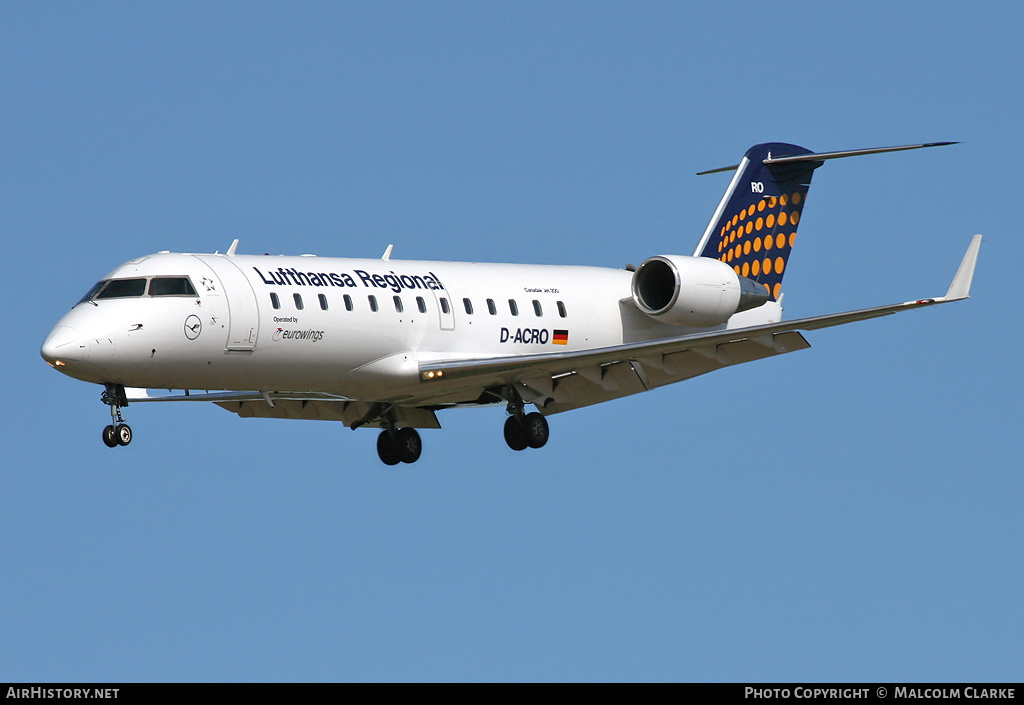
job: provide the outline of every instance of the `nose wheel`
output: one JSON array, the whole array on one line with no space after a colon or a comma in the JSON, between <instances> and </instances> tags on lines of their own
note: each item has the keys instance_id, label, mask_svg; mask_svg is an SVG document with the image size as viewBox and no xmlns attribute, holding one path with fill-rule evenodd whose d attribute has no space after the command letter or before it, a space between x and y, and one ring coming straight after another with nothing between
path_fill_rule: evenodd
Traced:
<instances>
[{"instance_id":1,"label":"nose wheel","mask_svg":"<svg viewBox=\"0 0 1024 705\"><path fill-rule=\"evenodd\" d=\"M128 405L123 385L106 384L106 389L101 396L101 401L109 406L110 410L112 423L104 428L102 432L102 440L107 447L127 446L132 440L132 428L124 422L121 411L122 407Z\"/></svg>"},{"instance_id":2,"label":"nose wheel","mask_svg":"<svg viewBox=\"0 0 1024 705\"><path fill-rule=\"evenodd\" d=\"M107 446L112 448L119 445L126 446L131 442L132 434L132 429L126 424L120 423L116 425L109 425L104 428L102 434L103 441Z\"/></svg>"}]
</instances>

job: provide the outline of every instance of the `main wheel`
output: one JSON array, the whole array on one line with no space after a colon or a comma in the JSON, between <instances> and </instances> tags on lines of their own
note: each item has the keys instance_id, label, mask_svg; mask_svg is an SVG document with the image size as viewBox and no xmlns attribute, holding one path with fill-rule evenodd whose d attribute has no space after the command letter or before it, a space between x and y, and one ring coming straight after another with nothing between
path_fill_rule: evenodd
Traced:
<instances>
[{"instance_id":1,"label":"main wheel","mask_svg":"<svg viewBox=\"0 0 1024 705\"><path fill-rule=\"evenodd\" d=\"M402 428L395 433L394 442L397 451L397 455L402 462L407 463L414 463L420 456L422 449L422 443L418 432L413 428Z\"/></svg>"},{"instance_id":2,"label":"main wheel","mask_svg":"<svg viewBox=\"0 0 1024 705\"><path fill-rule=\"evenodd\" d=\"M116 447L118 444L118 439L114 425L107 425L102 432L103 443L110 448Z\"/></svg>"},{"instance_id":3,"label":"main wheel","mask_svg":"<svg viewBox=\"0 0 1024 705\"><path fill-rule=\"evenodd\" d=\"M116 427L115 432L118 444L124 446L128 446L132 439L132 429L126 424L121 424Z\"/></svg>"},{"instance_id":4,"label":"main wheel","mask_svg":"<svg viewBox=\"0 0 1024 705\"><path fill-rule=\"evenodd\" d=\"M522 427L518 420L515 416L509 416L504 425L504 437L507 444L513 451L520 451L525 449L528 445L527 440Z\"/></svg>"},{"instance_id":5,"label":"main wheel","mask_svg":"<svg viewBox=\"0 0 1024 705\"><path fill-rule=\"evenodd\" d=\"M531 412L524 417L522 425L522 432L528 446L532 448L540 448L544 446L548 440L549 434L548 424L544 415L538 412Z\"/></svg>"},{"instance_id":6,"label":"main wheel","mask_svg":"<svg viewBox=\"0 0 1024 705\"><path fill-rule=\"evenodd\" d=\"M382 430L377 440L377 450L379 458L385 465L392 466L398 464L400 461L397 448L391 435L387 430Z\"/></svg>"}]
</instances>

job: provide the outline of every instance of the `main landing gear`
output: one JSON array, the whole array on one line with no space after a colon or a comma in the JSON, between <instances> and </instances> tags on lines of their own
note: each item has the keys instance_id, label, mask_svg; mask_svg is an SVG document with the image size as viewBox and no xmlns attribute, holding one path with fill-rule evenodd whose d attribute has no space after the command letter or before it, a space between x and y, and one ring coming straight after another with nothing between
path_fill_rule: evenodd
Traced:
<instances>
[{"instance_id":1,"label":"main landing gear","mask_svg":"<svg viewBox=\"0 0 1024 705\"><path fill-rule=\"evenodd\" d=\"M110 407L112 423L104 428L102 432L102 437L104 444L111 448L119 446L126 446L132 441L132 430L124 421L122 417L121 408L128 405L124 386L107 383L105 391L101 394L101 401Z\"/></svg>"},{"instance_id":2,"label":"main landing gear","mask_svg":"<svg viewBox=\"0 0 1024 705\"><path fill-rule=\"evenodd\" d=\"M375 402L361 418L350 425L353 430L371 423L378 423L382 429L377 439L376 447L379 458L385 465L392 466L402 463L414 463L419 459L422 449L422 442L416 429L409 427L399 429L397 416L393 405L383 402ZM514 452L530 448L541 448L548 442L549 428L545 416L537 411L526 413L524 401L516 388L510 384L500 390L494 389L489 392L495 397L507 400L507 411L509 415L504 424L504 437L507 444Z\"/></svg>"},{"instance_id":3,"label":"main landing gear","mask_svg":"<svg viewBox=\"0 0 1024 705\"><path fill-rule=\"evenodd\" d=\"M379 402L372 405L362 418L351 424L350 428L354 429L371 422L376 421L381 424L382 428L377 440L377 450L379 458L385 465L392 466L402 463L414 463L419 459L422 449L422 443L419 435L415 428L398 428L393 405Z\"/></svg>"},{"instance_id":4,"label":"main landing gear","mask_svg":"<svg viewBox=\"0 0 1024 705\"><path fill-rule=\"evenodd\" d=\"M513 451L520 451L528 448L542 448L546 443L549 436L548 424L544 415L538 412L525 413L524 403L517 390L510 386L506 388L507 410L510 415L506 420L504 426L504 437L507 444Z\"/></svg>"},{"instance_id":5,"label":"main landing gear","mask_svg":"<svg viewBox=\"0 0 1024 705\"><path fill-rule=\"evenodd\" d=\"M377 440L377 450L380 460L385 464L391 466L396 465L401 462L408 463L414 463L420 456L422 449L422 443L418 432L413 428L403 428L399 429L385 428L381 432Z\"/></svg>"}]
</instances>

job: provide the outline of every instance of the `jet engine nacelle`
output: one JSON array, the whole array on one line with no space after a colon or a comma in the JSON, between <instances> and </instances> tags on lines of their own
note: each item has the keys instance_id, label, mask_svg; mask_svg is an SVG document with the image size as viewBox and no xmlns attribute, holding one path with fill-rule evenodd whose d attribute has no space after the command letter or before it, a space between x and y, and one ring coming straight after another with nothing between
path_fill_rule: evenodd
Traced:
<instances>
[{"instance_id":1,"label":"jet engine nacelle","mask_svg":"<svg viewBox=\"0 0 1024 705\"><path fill-rule=\"evenodd\" d=\"M695 327L711 327L725 322L735 313L758 307L771 299L764 286L738 274L727 264L711 258L673 255L664 255L648 258L635 270L632 280L632 297L639 309L652 318L668 324Z\"/></svg>"}]
</instances>

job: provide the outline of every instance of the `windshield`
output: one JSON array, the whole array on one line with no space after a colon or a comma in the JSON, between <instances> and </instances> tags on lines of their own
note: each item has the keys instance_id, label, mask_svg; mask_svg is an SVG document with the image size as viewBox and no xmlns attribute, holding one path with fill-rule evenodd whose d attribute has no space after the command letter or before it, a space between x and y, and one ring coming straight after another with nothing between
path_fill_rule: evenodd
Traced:
<instances>
[{"instance_id":1,"label":"windshield","mask_svg":"<svg viewBox=\"0 0 1024 705\"><path fill-rule=\"evenodd\" d=\"M187 277L163 277L151 279L149 289L149 296L197 296L196 292L190 281Z\"/></svg>"},{"instance_id":2,"label":"windshield","mask_svg":"<svg viewBox=\"0 0 1024 705\"><path fill-rule=\"evenodd\" d=\"M92 287L77 303L79 304L89 300L93 298L110 280L101 280Z\"/></svg>"},{"instance_id":3,"label":"windshield","mask_svg":"<svg viewBox=\"0 0 1024 705\"><path fill-rule=\"evenodd\" d=\"M145 292L146 286L146 278L132 278L130 279L111 280L107 286L95 296L98 300L113 298L136 297L142 296Z\"/></svg>"},{"instance_id":4,"label":"windshield","mask_svg":"<svg viewBox=\"0 0 1024 705\"><path fill-rule=\"evenodd\" d=\"M188 277L179 276L177 277L157 277L151 278L141 277L122 279L108 279L102 280L93 286L78 302L79 304L88 301L119 298L135 298L147 296L147 287L149 297L185 296L192 297L199 296Z\"/></svg>"}]
</instances>

